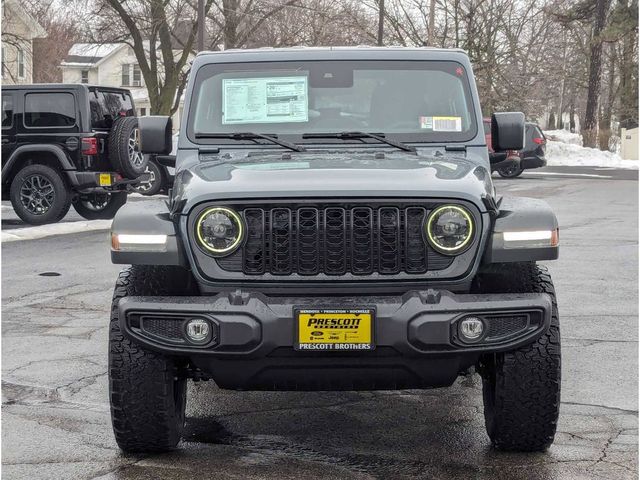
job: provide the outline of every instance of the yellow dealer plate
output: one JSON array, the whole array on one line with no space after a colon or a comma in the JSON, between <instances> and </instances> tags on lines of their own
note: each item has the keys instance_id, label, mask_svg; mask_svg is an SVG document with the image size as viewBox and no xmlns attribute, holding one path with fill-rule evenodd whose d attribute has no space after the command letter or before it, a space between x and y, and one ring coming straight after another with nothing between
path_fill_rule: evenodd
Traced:
<instances>
[{"instance_id":1,"label":"yellow dealer plate","mask_svg":"<svg viewBox=\"0 0 640 480\"><path fill-rule=\"evenodd\" d=\"M375 349L374 338L374 309L300 309L295 311L295 336L296 342L294 346L295 350L312 351L337 351L370 350Z\"/></svg>"},{"instance_id":2,"label":"yellow dealer plate","mask_svg":"<svg viewBox=\"0 0 640 480\"><path fill-rule=\"evenodd\" d=\"M102 186L111 186L112 183L111 174L107 173L100 173L99 176L99 185Z\"/></svg>"}]
</instances>

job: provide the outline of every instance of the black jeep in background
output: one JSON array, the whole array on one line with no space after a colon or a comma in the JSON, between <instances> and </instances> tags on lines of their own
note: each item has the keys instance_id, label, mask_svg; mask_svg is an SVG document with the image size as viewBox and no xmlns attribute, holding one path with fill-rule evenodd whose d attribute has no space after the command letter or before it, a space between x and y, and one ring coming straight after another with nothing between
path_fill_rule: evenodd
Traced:
<instances>
[{"instance_id":1,"label":"black jeep in background","mask_svg":"<svg viewBox=\"0 0 640 480\"><path fill-rule=\"evenodd\" d=\"M138 135L138 122L132 97L128 90L75 84L42 84L2 87L2 200L11 200L15 213L28 224L43 224L57 222L65 216L71 205L83 217L89 219L112 219L117 210L126 202L127 186L137 183L146 168L146 158L137 151Z\"/></svg>"},{"instance_id":2,"label":"black jeep in background","mask_svg":"<svg viewBox=\"0 0 640 480\"><path fill-rule=\"evenodd\" d=\"M535 123L527 122L525 125L525 139L524 148L517 153L521 160L517 163L510 163L504 166L500 164L492 165L492 172L497 171L499 175L505 178L514 178L520 176L525 169L531 169L544 167L547 163L545 156L547 139L539 126ZM485 135L489 151L493 153L491 146L492 142L491 135L491 118L484 118L483 122L484 126Z\"/></svg>"}]
</instances>

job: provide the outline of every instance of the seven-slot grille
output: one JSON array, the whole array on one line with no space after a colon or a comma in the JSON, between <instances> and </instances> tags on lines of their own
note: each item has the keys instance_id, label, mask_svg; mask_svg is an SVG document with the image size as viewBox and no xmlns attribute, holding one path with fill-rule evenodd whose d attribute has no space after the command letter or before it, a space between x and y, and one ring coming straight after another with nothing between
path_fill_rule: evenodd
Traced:
<instances>
[{"instance_id":1,"label":"seven-slot grille","mask_svg":"<svg viewBox=\"0 0 640 480\"><path fill-rule=\"evenodd\" d=\"M402 273L413 274L422 274L430 270L442 270L454 260L431 249L424 239L423 232L428 209L423 206L359 206L345 207L329 206L312 206L260 208L248 207L240 210L245 220L247 231L243 247L233 254L216 260L220 267L228 271L240 271L248 275L260 275L264 274L313 276L321 274L338 276L347 274L360 275L379 274L390 275Z\"/></svg>"}]
</instances>

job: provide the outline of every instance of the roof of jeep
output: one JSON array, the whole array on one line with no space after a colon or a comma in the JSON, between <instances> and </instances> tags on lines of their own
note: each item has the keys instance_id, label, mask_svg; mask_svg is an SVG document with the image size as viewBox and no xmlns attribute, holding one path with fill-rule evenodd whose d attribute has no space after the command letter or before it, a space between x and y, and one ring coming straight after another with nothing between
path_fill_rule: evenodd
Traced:
<instances>
[{"instance_id":1,"label":"roof of jeep","mask_svg":"<svg viewBox=\"0 0 640 480\"><path fill-rule=\"evenodd\" d=\"M451 60L468 63L467 53L461 49L447 49L431 47L394 47L358 46L356 47L299 47L277 48L269 47L253 49L232 49L221 51L205 51L198 54L193 66L199 66L210 63L234 63L272 61L296 61L349 60Z\"/></svg>"},{"instance_id":2,"label":"roof of jeep","mask_svg":"<svg viewBox=\"0 0 640 480\"><path fill-rule=\"evenodd\" d=\"M230 49L218 51L204 51L199 53L199 55L214 54L242 53L271 52L307 52L330 51L357 51L361 52L368 51L391 52L404 51L409 51L424 52L424 51L464 52L464 50L459 48L418 47L390 46L379 46L362 45L358 46L336 46L314 47L300 46L277 48L279 47L264 47L249 49Z\"/></svg>"},{"instance_id":3,"label":"roof of jeep","mask_svg":"<svg viewBox=\"0 0 640 480\"><path fill-rule=\"evenodd\" d=\"M82 84L78 83L74 84L48 83L40 83L38 84L6 85L2 85L2 90L53 90L51 89L60 90L64 90L79 89L83 88L92 89L109 90L113 91L128 92L129 90L122 88L88 84Z\"/></svg>"}]
</instances>

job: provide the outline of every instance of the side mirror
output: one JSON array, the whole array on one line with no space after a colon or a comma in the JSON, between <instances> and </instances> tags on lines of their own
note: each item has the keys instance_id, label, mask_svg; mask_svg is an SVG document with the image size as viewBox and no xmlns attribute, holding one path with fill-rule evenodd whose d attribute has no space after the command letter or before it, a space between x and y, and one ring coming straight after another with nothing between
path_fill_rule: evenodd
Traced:
<instances>
[{"instance_id":1,"label":"side mirror","mask_svg":"<svg viewBox=\"0 0 640 480\"><path fill-rule=\"evenodd\" d=\"M501 152L509 150L520 150L524 148L525 140L525 117L523 113L519 112L505 112L501 113L496 113L492 114L491 121L492 149L496 152Z\"/></svg>"},{"instance_id":2,"label":"side mirror","mask_svg":"<svg viewBox=\"0 0 640 480\"><path fill-rule=\"evenodd\" d=\"M139 147L142 154L149 154L166 155L171 153L173 147L172 142L172 121L170 117L166 116L146 116L138 118L138 122L140 134L140 143Z\"/></svg>"}]
</instances>

